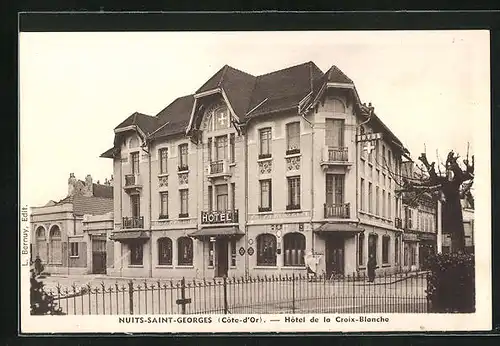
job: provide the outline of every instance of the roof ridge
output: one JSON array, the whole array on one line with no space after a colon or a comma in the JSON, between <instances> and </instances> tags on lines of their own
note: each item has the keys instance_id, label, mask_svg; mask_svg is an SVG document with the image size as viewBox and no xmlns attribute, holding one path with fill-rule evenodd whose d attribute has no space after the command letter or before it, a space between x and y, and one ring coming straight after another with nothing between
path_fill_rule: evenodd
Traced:
<instances>
[{"instance_id":1,"label":"roof ridge","mask_svg":"<svg viewBox=\"0 0 500 346\"><path fill-rule=\"evenodd\" d=\"M258 75L257 78L258 78L266 76L276 73L283 72L283 71L299 67L300 66L301 66L313 63L315 62L309 61L307 62L306 62L298 64L284 68L266 73L264 74Z\"/></svg>"},{"instance_id":2,"label":"roof ridge","mask_svg":"<svg viewBox=\"0 0 500 346\"><path fill-rule=\"evenodd\" d=\"M217 84L217 87L220 87L222 83L226 72L229 66L226 64L225 64L222 69L223 69L220 79Z\"/></svg>"}]
</instances>

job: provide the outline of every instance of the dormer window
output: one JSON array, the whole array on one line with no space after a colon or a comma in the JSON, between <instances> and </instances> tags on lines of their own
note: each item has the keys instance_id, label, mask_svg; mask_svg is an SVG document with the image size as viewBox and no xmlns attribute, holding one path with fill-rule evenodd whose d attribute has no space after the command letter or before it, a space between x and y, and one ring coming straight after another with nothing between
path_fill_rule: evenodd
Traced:
<instances>
[{"instance_id":1,"label":"dormer window","mask_svg":"<svg viewBox=\"0 0 500 346\"><path fill-rule=\"evenodd\" d=\"M228 109L227 106L223 105L213 109L214 110L209 113L210 118L209 125L209 130L211 131L215 131L229 128L230 126L230 114Z\"/></svg>"}]
</instances>

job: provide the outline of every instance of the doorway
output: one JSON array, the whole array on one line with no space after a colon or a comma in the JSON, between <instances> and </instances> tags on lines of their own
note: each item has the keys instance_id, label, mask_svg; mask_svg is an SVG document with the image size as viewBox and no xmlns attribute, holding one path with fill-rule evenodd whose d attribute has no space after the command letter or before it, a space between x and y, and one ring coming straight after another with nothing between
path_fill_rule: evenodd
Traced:
<instances>
[{"instance_id":1,"label":"doorway","mask_svg":"<svg viewBox=\"0 0 500 346\"><path fill-rule=\"evenodd\" d=\"M334 235L326 238L325 251L326 269L327 277L331 277L333 275L344 275L344 238Z\"/></svg>"},{"instance_id":2,"label":"doorway","mask_svg":"<svg viewBox=\"0 0 500 346\"><path fill-rule=\"evenodd\" d=\"M227 275L228 273L228 240L226 239L217 239L216 244L215 242L216 248L216 276L218 277L222 277Z\"/></svg>"},{"instance_id":3,"label":"doorway","mask_svg":"<svg viewBox=\"0 0 500 346\"><path fill-rule=\"evenodd\" d=\"M97 238L98 239L92 239L92 274L106 274L106 240Z\"/></svg>"}]
</instances>

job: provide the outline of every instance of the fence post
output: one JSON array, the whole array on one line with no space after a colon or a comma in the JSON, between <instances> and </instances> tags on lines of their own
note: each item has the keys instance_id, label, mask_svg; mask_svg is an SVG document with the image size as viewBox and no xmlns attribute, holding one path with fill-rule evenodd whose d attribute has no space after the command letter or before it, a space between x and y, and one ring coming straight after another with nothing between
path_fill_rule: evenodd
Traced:
<instances>
[{"instance_id":1,"label":"fence post","mask_svg":"<svg viewBox=\"0 0 500 346\"><path fill-rule=\"evenodd\" d=\"M181 281L181 299L182 301L181 306L182 312L180 313L185 314L186 312L186 307L185 298L186 300L185 293L185 278L183 277Z\"/></svg>"},{"instance_id":2,"label":"fence post","mask_svg":"<svg viewBox=\"0 0 500 346\"><path fill-rule=\"evenodd\" d=\"M132 316L134 314L133 303L133 294L134 290L133 286L133 282L131 279L128 284L129 288L128 290L129 294L129 311Z\"/></svg>"},{"instance_id":3,"label":"fence post","mask_svg":"<svg viewBox=\"0 0 500 346\"><path fill-rule=\"evenodd\" d=\"M224 302L224 313L226 314L228 313L228 309L227 292L227 278L225 275L223 278L223 284Z\"/></svg>"},{"instance_id":4,"label":"fence post","mask_svg":"<svg viewBox=\"0 0 500 346\"><path fill-rule=\"evenodd\" d=\"M292 273L292 312L295 313L295 275L296 274Z\"/></svg>"}]
</instances>

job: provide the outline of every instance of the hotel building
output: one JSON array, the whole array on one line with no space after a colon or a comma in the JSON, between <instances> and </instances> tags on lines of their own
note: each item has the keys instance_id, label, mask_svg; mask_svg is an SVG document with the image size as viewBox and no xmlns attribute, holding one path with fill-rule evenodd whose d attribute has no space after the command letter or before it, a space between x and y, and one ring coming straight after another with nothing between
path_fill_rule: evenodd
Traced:
<instances>
[{"instance_id":1,"label":"hotel building","mask_svg":"<svg viewBox=\"0 0 500 346\"><path fill-rule=\"evenodd\" d=\"M305 258L311 255L319 257L319 274L351 274L364 272L369 254L374 254L381 270L393 271L401 268L402 228L396 227L395 221L401 218L401 202L395 192L400 175L402 156L407 154L398 138L384 125L371 106L362 103L352 80L334 65L324 73L312 61L255 77L226 65L190 95L180 96L155 116L133 113L114 129L114 146L100 156L113 159L114 191L113 268L108 268L108 274L132 277L204 277L306 273Z\"/></svg>"}]
</instances>

